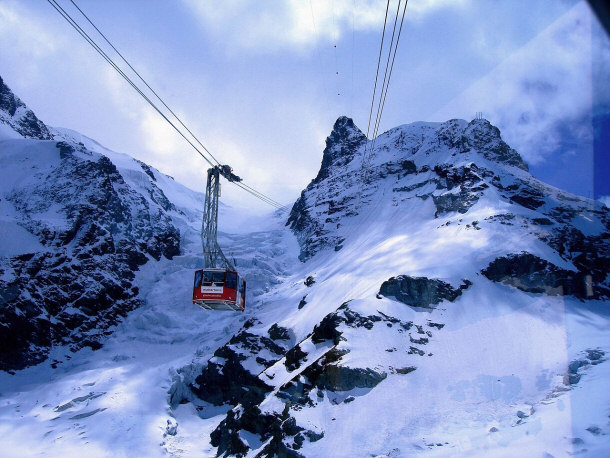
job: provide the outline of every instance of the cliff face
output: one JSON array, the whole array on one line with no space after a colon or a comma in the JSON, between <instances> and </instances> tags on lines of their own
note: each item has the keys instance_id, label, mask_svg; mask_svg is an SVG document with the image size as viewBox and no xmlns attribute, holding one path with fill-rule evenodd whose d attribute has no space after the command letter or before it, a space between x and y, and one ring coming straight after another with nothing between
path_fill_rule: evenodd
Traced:
<instances>
[{"instance_id":1,"label":"cliff face","mask_svg":"<svg viewBox=\"0 0 610 458\"><path fill-rule=\"evenodd\" d=\"M610 262L610 221L607 207L548 186L534 178L522 158L501 139L500 131L485 120L418 123L397 127L369 142L349 118L340 117L327 138L320 170L292 207L286 223L299 242L301 263L292 277L265 296L269 302L224 345L203 366L191 366L184 372L194 374L176 381L170 394L173 407L187 400L206 409L230 408L212 430L210 442L219 456L273 455L284 456L319 456L331 449L336 456L354 456L368 449L372 456L400 456L424 450L457 447L446 432L454 428L443 420L473 401L477 412L490 411L520 425L548 400L570 391L586 371L598 363L581 355L598 354L582 340L578 344L583 353L564 363L544 361L542 349L563 345L552 335L562 327L548 317L548 309L555 316L563 306L577 310L584 301L604 307L610 297L606 267ZM522 391L533 392L531 373L551 374L540 391L526 402L528 409L511 412L510 403L522 402ZM500 398L475 391L494 382ZM398 439L380 438L379 424ZM513 355L513 347L527 346L517 361ZM418 434L428 437L436 427L435 438L421 443Z\"/></svg>"},{"instance_id":2,"label":"cliff face","mask_svg":"<svg viewBox=\"0 0 610 458\"><path fill-rule=\"evenodd\" d=\"M37 118L35 114L13 93L0 76L0 124L6 124L12 128L17 133L25 138L30 138L44 140L48 140L52 138L51 134L45 124Z\"/></svg>"},{"instance_id":3,"label":"cliff face","mask_svg":"<svg viewBox=\"0 0 610 458\"><path fill-rule=\"evenodd\" d=\"M0 141L2 225L11 241L5 244L0 262L0 370L15 370L45 360L52 346L62 344L76 350L85 346L99 349L102 340L126 313L139 306L138 289L134 284L135 272L148 261L172 257L180 253L180 234L170 217L178 211L156 185L154 176L148 167L142 163L143 192L127 183L117 168L109 158L71 140L51 140L50 130L2 83L0 87L0 121L23 137Z\"/></svg>"}]
</instances>

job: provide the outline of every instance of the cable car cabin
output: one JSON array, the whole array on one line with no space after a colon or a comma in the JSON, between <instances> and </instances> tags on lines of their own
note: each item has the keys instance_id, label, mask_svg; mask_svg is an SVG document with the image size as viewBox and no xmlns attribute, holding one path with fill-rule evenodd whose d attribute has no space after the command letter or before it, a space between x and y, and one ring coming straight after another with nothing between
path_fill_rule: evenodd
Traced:
<instances>
[{"instance_id":1,"label":"cable car cabin","mask_svg":"<svg viewBox=\"0 0 610 458\"><path fill-rule=\"evenodd\" d=\"M193 296L193 304L197 305L207 310L223 310L244 311L245 307L246 283L243 277L240 277L237 272L223 269L202 269L195 272Z\"/></svg>"}]
</instances>

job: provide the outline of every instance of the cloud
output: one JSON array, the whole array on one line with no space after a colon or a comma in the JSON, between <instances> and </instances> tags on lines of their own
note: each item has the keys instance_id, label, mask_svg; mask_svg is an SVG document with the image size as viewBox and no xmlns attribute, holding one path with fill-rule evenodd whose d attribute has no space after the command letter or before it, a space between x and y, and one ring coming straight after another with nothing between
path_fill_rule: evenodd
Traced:
<instances>
[{"instance_id":1,"label":"cloud","mask_svg":"<svg viewBox=\"0 0 610 458\"><path fill-rule=\"evenodd\" d=\"M559 151L563 154L576 152L575 145L586 153L593 139L591 118L593 99L591 40L591 13L585 2L581 2L569 10L537 36L436 113L433 118L443 120L456 117L471 119L476 111L482 111L491 122L499 126L507 142L521 153L525 160L534 165L544 163Z\"/></svg>"},{"instance_id":2,"label":"cloud","mask_svg":"<svg viewBox=\"0 0 610 458\"><path fill-rule=\"evenodd\" d=\"M214 35L221 45L266 53L287 49L302 51L310 51L320 42L330 42L338 40L347 33L362 31L381 30L384 20L386 0L293 0L279 1L234 0L222 2L203 2L196 0L184 0L184 4L193 11L196 19L207 33ZM406 20L420 20L429 13L445 7L460 7L467 4L470 0L421 0L408 3ZM391 0L388 16L392 16L398 4L398 0Z\"/></svg>"}]
</instances>

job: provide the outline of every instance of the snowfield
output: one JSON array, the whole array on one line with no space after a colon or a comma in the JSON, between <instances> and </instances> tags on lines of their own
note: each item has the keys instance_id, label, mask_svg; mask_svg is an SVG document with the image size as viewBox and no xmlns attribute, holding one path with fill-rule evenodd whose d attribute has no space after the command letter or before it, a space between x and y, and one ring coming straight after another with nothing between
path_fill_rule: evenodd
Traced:
<instances>
[{"instance_id":1,"label":"snowfield","mask_svg":"<svg viewBox=\"0 0 610 458\"><path fill-rule=\"evenodd\" d=\"M136 269L134 282L141 305L110 327L99 348L78 349L54 342L45 361L20 370L0 371L0 433L3 456L174 457L213 456L400 457L404 456L601 457L610 456L610 303L606 295L608 278L589 280L607 266L608 208L537 182L516 152L507 147L486 120L411 124L395 128L377 138L374 149L348 118L339 118L329 138L320 172L293 207L263 215L225 206L221 207L219 242L249 282L245 313L205 311L191 304L193 271L202 265L200 231L203 196L128 156L113 152L74 131L49 128L54 140L26 139L0 123L0 213L2 281L11 284L10 261L17 256L51 249L25 227L9 195L18 186L23 189L33 167L42 175L61 164L56 142L63 141L97 157L106 156L118 171L127 189L153 209L162 195L168 199L167 219L180 233L180 253L171 259L150 257ZM68 223L60 206L36 216L55 228ZM589 277L582 277L582 253L592 253L596 245L600 263ZM525 258L547 266L539 272L521 272ZM544 292L526 282L544 273ZM514 269L510 277L497 277L508 266Z\"/></svg>"}]
</instances>

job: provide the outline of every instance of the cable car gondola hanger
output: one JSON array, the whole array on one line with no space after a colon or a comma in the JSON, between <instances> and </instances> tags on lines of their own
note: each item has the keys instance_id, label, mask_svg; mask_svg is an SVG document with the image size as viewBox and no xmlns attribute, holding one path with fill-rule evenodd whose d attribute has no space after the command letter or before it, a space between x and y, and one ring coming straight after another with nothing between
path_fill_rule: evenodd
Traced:
<instances>
[{"instance_id":1,"label":"cable car gondola hanger","mask_svg":"<svg viewBox=\"0 0 610 458\"><path fill-rule=\"evenodd\" d=\"M234 174L230 166L226 165L219 165L208 169L201 236L204 258L204 269L200 269L195 272L193 295L193 303L207 310L223 310L244 311L245 306L246 283L244 278L239 275L235 268L222 252L217 240L218 206L220 191L220 180L221 175L230 182L242 182L241 178Z\"/></svg>"},{"instance_id":2,"label":"cable car gondola hanger","mask_svg":"<svg viewBox=\"0 0 610 458\"><path fill-rule=\"evenodd\" d=\"M72 0L69 1L75 8L141 82L143 86L127 74L127 68L122 68L112 57L108 55L90 34L80 26L77 20L55 0L46 0L105 61L112 66L117 73L212 167L208 171L202 229L202 242L204 254L204 269L200 269L195 272L195 283L193 291L193 303L205 309L244 311L245 304L246 283L223 254L217 242L217 230L218 202L220 187L219 179L221 175L232 183L253 196L278 209L285 207L259 191L244 183L241 178L234 174L230 166L222 165L157 93L136 70L76 3ZM154 99L158 100L162 106L157 105Z\"/></svg>"}]
</instances>

